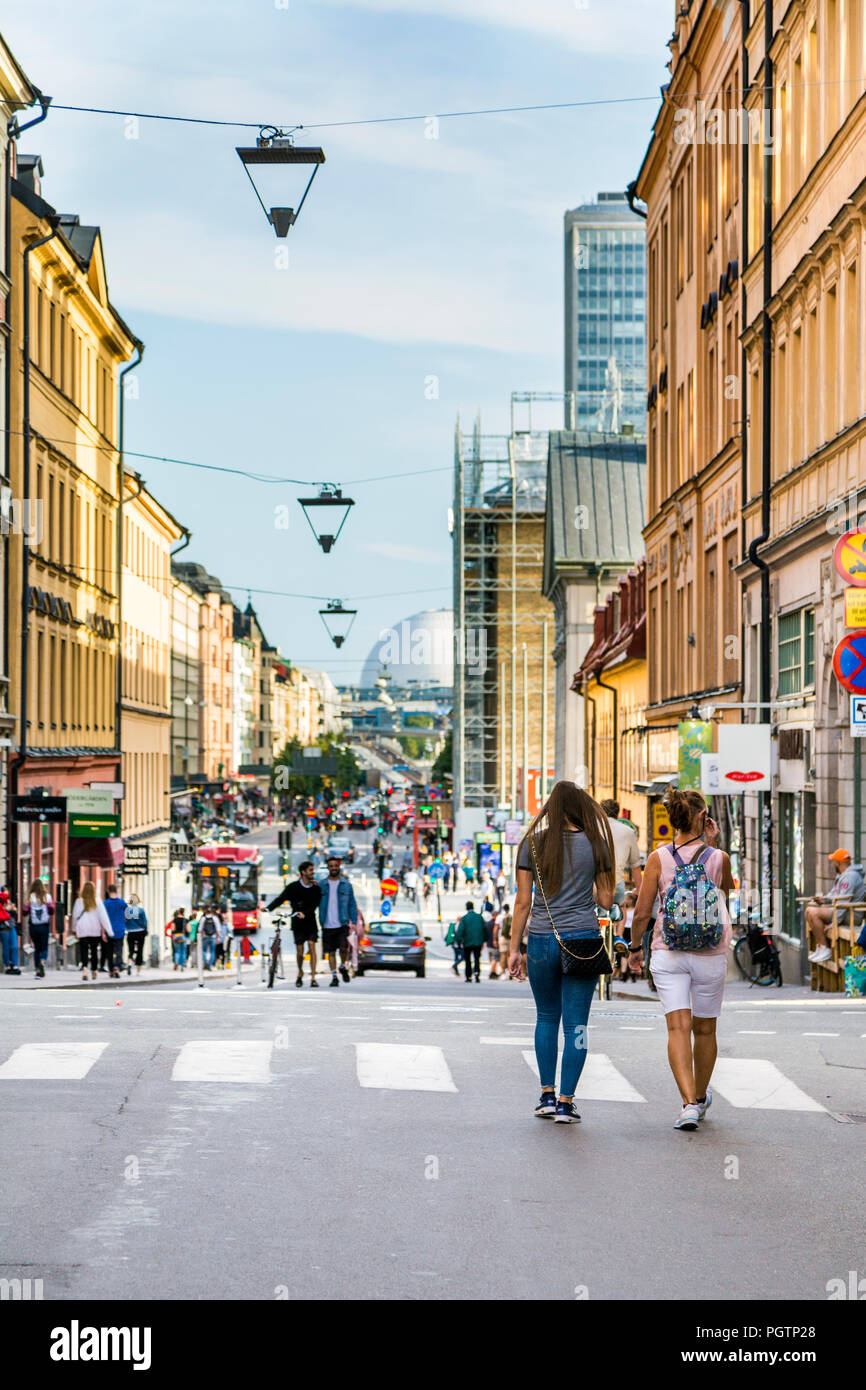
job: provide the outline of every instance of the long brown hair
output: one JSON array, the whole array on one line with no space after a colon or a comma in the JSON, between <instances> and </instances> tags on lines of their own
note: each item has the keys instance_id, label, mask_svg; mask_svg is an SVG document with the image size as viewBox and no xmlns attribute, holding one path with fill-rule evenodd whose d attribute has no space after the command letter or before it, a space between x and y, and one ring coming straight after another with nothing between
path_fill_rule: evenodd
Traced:
<instances>
[{"instance_id":1,"label":"long brown hair","mask_svg":"<svg viewBox=\"0 0 866 1390\"><path fill-rule=\"evenodd\" d=\"M44 904L47 896L44 883L41 878L37 878L30 884L29 897L36 897L41 904Z\"/></svg>"},{"instance_id":2,"label":"long brown hair","mask_svg":"<svg viewBox=\"0 0 866 1390\"><path fill-rule=\"evenodd\" d=\"M531 850L533 846L546 896L555 896L562 886L564 840L568 829L572 827L585 832L590 843L595 864L595 875L603 889L613 891L616 885L614 848L609 822L600 805L585 791L571 781L560 781L555 784L547 801L529 827L521 846L526 845L530 856L530 868L536 869Z\"/></svg>"},{"instance_id":3,"label":"long brown hair","mask_svg":"<svg viewBox=\"0 0 866 1390\"><path fill-rule=\"evenodd\" d=\"M80 895L83 907L85 911L95 911L97 904L96 891L95 886L92 881L88 881L83 884Z\"/></svg>"}]
</instances>

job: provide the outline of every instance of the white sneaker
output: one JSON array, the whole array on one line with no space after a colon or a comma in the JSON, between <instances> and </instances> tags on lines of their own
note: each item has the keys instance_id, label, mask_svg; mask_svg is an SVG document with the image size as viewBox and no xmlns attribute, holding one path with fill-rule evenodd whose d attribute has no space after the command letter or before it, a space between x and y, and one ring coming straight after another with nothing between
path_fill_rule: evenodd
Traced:
<instances>
[{"instance_id":1,"label":"white sneaker","mask_svg":"<svg viewBox=\"0 0 866 1390\"><path fill-rule=\"evenodd\" d=\"M713 1098L711 1088L708 1086L706 1096L703 1102L697 1102L697 1106L699 1113L699 1120L703 1120L708 1110L712 1103Z\"/></svg>"},{"instance_id":2,"label":"white sneaker","mask_svg":"<svg viewBox=\"0 0 866 1390\"><path fill-rule=\"evenodd\" d=\"M808 961L813 962L815 961L815 959L817 948L808 953L807 957Z\"/></svg>"},{"instance_id":3,"label":"white sneaker","mask_svg":"<svg viewBox=\"0 0 866 1390\"><path fill-rule=\"evenodd\" d=\"M678 1119L675 1123L675 1128L683 1130L696 1130L701 1119L700 1108L695 1102L684 1106Z\"/></svg>"},{"instance_id":4,"label":"white sneaker","mask_svg":"<svg viewBox=\"0 0 866 1390\"><path fill-rule=\"evenodd\" d=\"M822 946L814 952L811 959L815 963L821 963L831 959L832 953L828 946Z\"/></svg>"}]
</instances>

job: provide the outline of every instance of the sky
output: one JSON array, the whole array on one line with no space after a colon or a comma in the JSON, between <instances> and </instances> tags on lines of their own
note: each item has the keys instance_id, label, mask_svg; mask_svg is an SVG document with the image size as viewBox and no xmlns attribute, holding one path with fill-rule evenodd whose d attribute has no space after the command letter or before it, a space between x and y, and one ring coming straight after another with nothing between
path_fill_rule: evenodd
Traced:
<instances>
[{"instance_id":1,"label":"sky","mask_svg":"<svg viewBox=\"0 0 866 1390\"><path fill-rule=\"evenodd\" d=\"M268 639L296 663L324 667L336 681L352 681L382 632L419 610L452 606L450 508L455 420L471 424L479 410L486 432L506 433L513 390L560 391L563 377L562 214L605 189L622 189L637 174L657 112L675 0L152 0L136 7L111 0L36 0L6 16L2 34L31 81L55 100L47 121L22 137L19 149L44 158L43 197L57 208L102 227L110 298L147 350L126 413L127 461L193 536L183 557L206 565L245 607L248 591ZM258 125L299 126L295 143L321 144L327 158L286 241L276 240L235 153L237 144L253 144ZM134 457L134 452L342 486L356 503L331 554L320 551L295 499L311 488L269 483ZM61 111L63 104L251 123L247 130ZM348 644L336 653L317 614L329 597L359 610ZM612 99L611 105L429 120L436 113ZM269 173L266 204L296 204L296 187ZM417 116L417 120L327 127L328 123Z\"/></svg>"}]
</instances>

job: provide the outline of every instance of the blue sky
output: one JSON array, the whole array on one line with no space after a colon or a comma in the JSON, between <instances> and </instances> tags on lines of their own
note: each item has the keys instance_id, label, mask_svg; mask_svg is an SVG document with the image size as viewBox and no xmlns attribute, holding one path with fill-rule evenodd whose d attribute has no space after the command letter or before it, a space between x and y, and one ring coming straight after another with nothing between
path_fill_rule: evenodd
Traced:
<instances>
[{"instance_id":1,"label":"blue sky","mask_svg":"<svg viewBox=\"0 0 866 1390\"><path fill-rule=\"evenodd\" d=\"M294 477L345 482L358 502L333 553L321 554L294 500L301 490L132 459L153 491L194 534L184 558L198 559L230 586L249 586L268 638L294 660L326 667L336 679L354 678L381 629L422 608L451 605L448 521L455 416L471 421L480 408L485 430L505 432L512 389L562 389L562 216L566 209L634 178L649 139L675 11L669 0L307 0L152 0L145 6L117 5L114 0L41 0L5 19L4 36L29 77L58 103L311 127L297 142L321 143L328 159L286 244L276 242L233 150L256 132L142 121L136 132L121 119L52 111L47 122L22 138L22 152L43 154L47 201L103 228L111 299L146 346L138 400L128 404L128 449ZM587 109L442 120L435 140L425 138L425 121L316 130L317 122L625 96L650 100ZM363 600L349 644L337 655L320 624L316 603L256 594L260 588ZM290 529L275 527L275 508L290 506ZM381 474L407 474L393 481L351 484ZM437 376L439 399L427 399L425 382ZM289 247L287 269L274 260L281 246Z\"/></svg>"}]
</instances>

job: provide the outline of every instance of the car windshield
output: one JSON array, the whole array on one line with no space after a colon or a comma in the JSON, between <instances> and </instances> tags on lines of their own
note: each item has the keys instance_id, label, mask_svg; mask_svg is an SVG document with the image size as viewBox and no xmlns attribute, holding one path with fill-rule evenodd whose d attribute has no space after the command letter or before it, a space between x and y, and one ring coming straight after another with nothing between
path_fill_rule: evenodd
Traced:
<instances>
[{"instance_id":1,"label":"car windshield","mask_svg":"<svg viewBox=\"0 0 866 1390\"><path fill-rule=\"evenodd\" d=\"M388 936L417 935L418 928L414 924L403 922L384 920L379 920L371 923L369 929L371 934Z\"/></svg>"},{"instance_id":2,"label":"car windshield","mask_svg":"<svg viewBox=\"0 0 866 1390\"><path fill-rule=\"evenodd\" d=\"M343 849L348 849L350 842L344 838L331 838L329 842L329 848L338 850Z\"/></svg>"}]
</instances>

